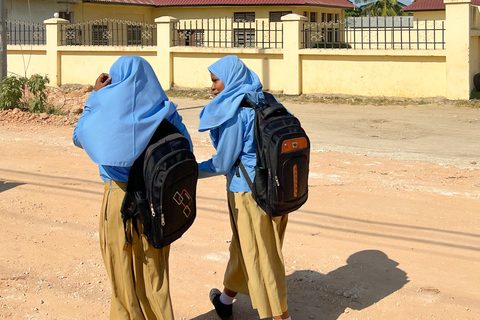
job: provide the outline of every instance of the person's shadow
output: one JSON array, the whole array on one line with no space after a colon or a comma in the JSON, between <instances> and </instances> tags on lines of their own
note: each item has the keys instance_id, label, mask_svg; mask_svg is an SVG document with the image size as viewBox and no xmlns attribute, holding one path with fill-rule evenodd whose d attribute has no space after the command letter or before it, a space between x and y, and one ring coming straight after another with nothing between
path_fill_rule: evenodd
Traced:
<instances>
[{"instance_id":1,"label":"person's shadow","mask_svg":"<svg viewBox=\"0 0 480 320\"><path fill-rule=\"evenodd\" d=\"M0 180L0 193L8 190L13 188L25 184L23 183L7 182L8 181Z\"/></svg>"},{"instance_id":2,"label":"person's shadow","mask_svg":"<svg viewBox=\"0 0 480 320\"><path fill-rule=\"evenodd\" d=\"M352 254L347 260L347 264L325 275L311 270L300 270L295 272L287 277L288 303L290 313L293 319L335 320L348 308L355 310L363 310L398 290L408 283L407 274L397 267L399 263L390 259L383 252L376 250L366 250ZM234 303L234 319L239 320L247 320L258 319L258 314L251 307L248 297L240 295ZM194 318L191 320L202 320L219 319L216 315L214 310Z\"/></svg>"}]
</instances>

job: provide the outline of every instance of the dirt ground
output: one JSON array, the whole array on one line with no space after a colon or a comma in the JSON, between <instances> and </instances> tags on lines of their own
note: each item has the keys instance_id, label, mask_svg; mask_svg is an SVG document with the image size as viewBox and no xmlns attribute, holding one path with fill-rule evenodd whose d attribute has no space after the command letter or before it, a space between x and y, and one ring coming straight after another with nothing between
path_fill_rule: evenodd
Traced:
<instances>
[{"instance_id":1,"label":"dirt ground","mask_svg":"<svg viewBox=\"0 0 480 320\"><path fill-rule=\"evenodd\" d=\"M300 118L312 141L309 201L298 211L290 214L284 247L290 310L293 320L379 319L480 319L480 110L449 105L391 106L286 103L287 107ZM11 111L0 115L0 215L2 228L0 238L0 319L109 319L110 288L99 250L98 223L103 187L96 167L81 149L74 147L71 141L75 117L33 116ZM176 319L217 320L208 298L210 288L221 287L231 233L228 220L224 177L216 177L198 181L198 219L184 237L173 244L170 259L171 293ZM207 101L182 98L174 98L194 141L195 152L199 161L207 159L213 152L207 133L197 133L198 113ZM234 305L234 318L241 320L259 319L246 296L240 296Z\"/></svg>"}]
</instances>

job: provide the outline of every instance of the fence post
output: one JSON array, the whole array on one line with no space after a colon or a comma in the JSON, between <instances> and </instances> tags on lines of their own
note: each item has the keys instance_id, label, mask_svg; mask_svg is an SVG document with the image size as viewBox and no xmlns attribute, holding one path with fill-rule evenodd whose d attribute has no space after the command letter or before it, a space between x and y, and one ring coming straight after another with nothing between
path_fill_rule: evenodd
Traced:
<instances>
[{"instance_id":1,"label":"fence post","mask_svg":"<svg viewBox=\"0 0 480 320\"><path fill-rule=\"evenodd\" d=\"M46 53L47 57L46 72L50 79L50 85L55 86L61 85L61 72L60 65L61 61L60 56L57 47L61 45L60 40L61 25L69 23L69 21L64 19L56 18L52 18L43 21L46 26Z\"/></svg>"},{"instance_id":2,"label":"fence post","mask_svg":"<svg viewBox=\"0 0 480 320\"><path fill-rule=\"evenodd\" d=\"M164 90L170 89L173 85L173 58L170 52L170 48L172 45L173 38L172 33L172 28L174 23L178 22L178 19L170 16L161 16L163 17L156 18L155 21L157 25L157 50L158 66L156 72L158 79Z\"/></svg>"},{"instance_id":3,"label":"fence post","mask_svg":"<svg viewBox=\"0 0 480 320\"><path fill-rule=\"evenodd\" d=\"M283 59L284 81L284 88L283 90L284 94L298 95L302 93L300 51L302 44L302 28L304 21L308 21L306 17L296 14L289 14L282 17L281 19L283 23L284 32L283 45Z\"/></svg>"},{"instance_id":4,"label":"fence post","mask_svg":"<svg viewBox=\"0 0 480 320\"><path fill-rule=\"evenodd\" d=\"M446 51L446 98L453 100L461 99L462 100L468 100L473 86L473 69L471 65L472 60L471 53L471 13L470 9L471 5L471 0L444 0L446 11L446 29L445 33Z\"/></svg>"}]
</instances>

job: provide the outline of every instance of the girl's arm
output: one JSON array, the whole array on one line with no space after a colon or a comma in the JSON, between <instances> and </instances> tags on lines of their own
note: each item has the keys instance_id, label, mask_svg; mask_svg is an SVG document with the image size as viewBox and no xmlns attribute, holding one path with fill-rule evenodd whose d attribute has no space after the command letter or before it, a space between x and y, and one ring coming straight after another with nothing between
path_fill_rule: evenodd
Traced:
<instances>
[{"instance_id":1,"label":"girl's arm","mask_svg":"<svg viewBox=\"0 0 480 320\"><path fill-rule=\"evenodd\" d=\"M217 175L224 175L230 172L236 161L240 156L243 146L244 127L240 117L234 117L226 122L226 123L217 129L218 131L218 143L216 148L217 152L212 158L199 164L199 178L202 178Z\"/></svg>"}]
</instances>

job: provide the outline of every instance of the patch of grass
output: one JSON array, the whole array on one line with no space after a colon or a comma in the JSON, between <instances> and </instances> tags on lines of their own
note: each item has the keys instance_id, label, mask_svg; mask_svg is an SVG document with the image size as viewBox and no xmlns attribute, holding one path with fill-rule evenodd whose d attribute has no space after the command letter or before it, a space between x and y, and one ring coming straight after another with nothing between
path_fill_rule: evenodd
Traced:
<instances>
[{"instance_id":1,"label":"patch of grass","mask_svg":"<svg viewBox=\"0 0 480 320\"><path fill-rule=\"evenodd\" d=\"M271 92L276 98L282 102L289 102L302 104L305 103L343 104L356 105L373 105L377 106L394 105L399 105L403 106L408 105L426 105L430 104L443 105L451 105L475 108L480 108L480 92L478 92L478 99L455 101L445 99L440 97L436 98L407 98L385 97L372 97L360 96L338 95L305 94L297 95L287 95L280 92ZM166 91L167 96L171 98L176 97L180 97L210 100L214 98L209 88L201 89L174 88Z\"/></svg>"},{"instance_id":2,"label":"patch of grass","mask_svg":"<svg viewBox=\"0 0 480 320\"><path fill-rule=\"evenodd\" d=\"M47 105L45 111L48 114L53 115L64 116L68 114L68 113L60 108L57 108L52 105Z\"/></svg>"},{"instance_id":3,"label":"patch of grass","mask_svg":"<svg viewBox=\"0 0 480 320\"><path fill-rule=\"evenodd\" d=\"M65 84L58 87L60 87L60 88L68 93L70 93L74 91L82 89L85 86L81 84Z\"/></svg>"},{"instance_id":4,"label":"patch of grass","mask_svg":"<svg viewBox=\"0 0 480 320\"><path fill-rule=\"evenodd\" d=\"M169 98L174 97L181 97L197 99L205 99L210 100L214 98L214 95L212 94L210 89L195 89L177 88L173 88L164 92L166 93L166 94Z\"/></svg>"}]
</instances>

